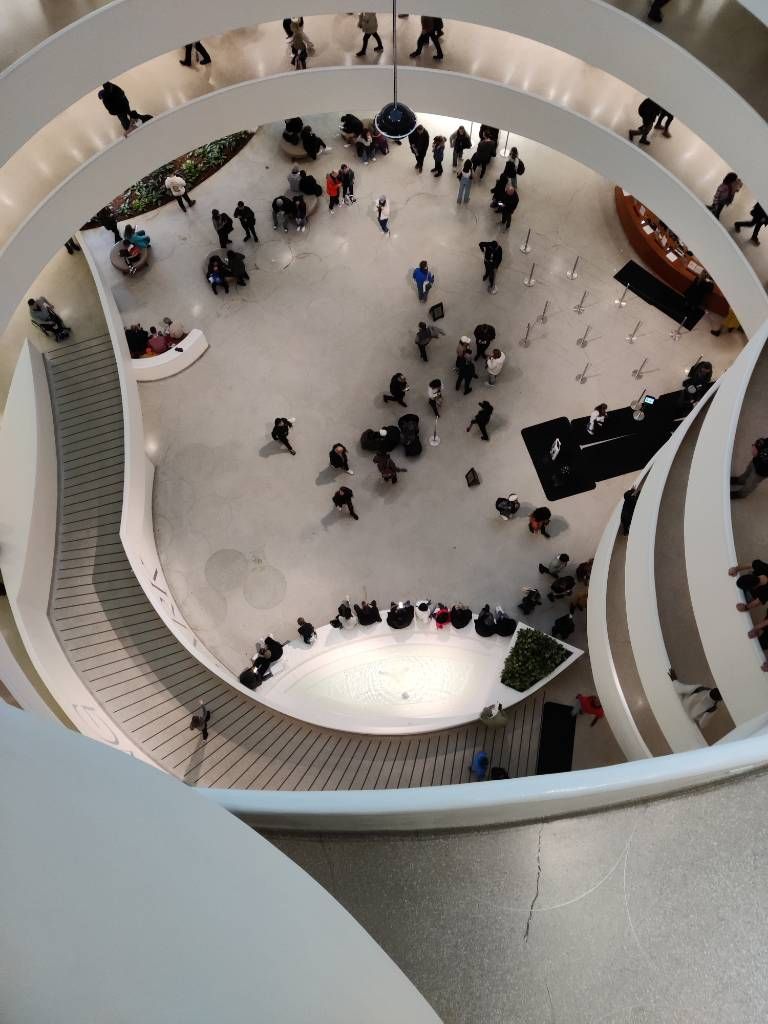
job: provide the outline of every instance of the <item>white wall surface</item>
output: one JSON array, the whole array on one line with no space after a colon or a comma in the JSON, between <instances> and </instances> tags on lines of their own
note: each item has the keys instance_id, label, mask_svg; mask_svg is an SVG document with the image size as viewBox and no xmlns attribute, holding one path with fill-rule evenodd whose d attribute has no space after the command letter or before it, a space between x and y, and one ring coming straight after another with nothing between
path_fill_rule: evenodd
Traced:
<instances>
[{"instance_id":1,"label":"white wall surface","mask_svg":"<svg viewBox=\"0 0 768 1024\"><path fill-rule=\"evenodd\" d=\"M263 838L187 786L65 730L13 709L0 707L0 815L2 834L0 961L2 965L2 1018L15 1024L104 1022L262 1024L439 1024L439 1019L404 975L348 913L300 868Z\"/></svg>"},{"instance_id":2,"label":"white wall surface","mask_svg":"<svg viewBox=\"0 0 768 1024\"><path fill-rule=\"evenodd\" d=\"M352 93L360 109L378 109L391 95L391 75L386 68L323 68L285 74L235 86L206 96L152 120L125 140L119 140L75 172L36 209L0 253L0 327L4 326L28 287L59 246L60 239L66 237L98 207L164 161L220 135L286 117L300 109L305 115L343 109ZM748 332L755 331L768 315L768 301L763 286L735 244L694 195L648 155L614 133L564 109L514 89L456 73L403 68L400 75L402 93L415 109L495 123L563 152L632 192L683 235L712 273Z\"/></svg>"},{"instance_id":3,"label":"white wall surface","mask_svg":"<svg viewBox=\"0 0 768 1024\"><path fill-rule=\"evenodd\" d=\"M750 105L692 55L659 32L655 26L598 0L475 0L470 6L463 0L441 0L440 15L516 33L571 54L610 73L645 95L650 95L675 114L736 169L768 208L768 127ZM78 20L25 55L0 76L0 104L7 113L0 139L0 164L50 119L104 81L159 55L184 45L190 39L210 37L245 26L282 19L286 14L285 4L276 0L230 0L219 4L204 0L184 0L182 19L177 4L143 0L118 0ZM307 0L302 14L347 13L346 0ZM451 110L428 105L416 109L452 114ZM746 6L763 8L766 0L750 0ZM304 113L304 105L294 108Z\"/></svg>"}]
</instances>

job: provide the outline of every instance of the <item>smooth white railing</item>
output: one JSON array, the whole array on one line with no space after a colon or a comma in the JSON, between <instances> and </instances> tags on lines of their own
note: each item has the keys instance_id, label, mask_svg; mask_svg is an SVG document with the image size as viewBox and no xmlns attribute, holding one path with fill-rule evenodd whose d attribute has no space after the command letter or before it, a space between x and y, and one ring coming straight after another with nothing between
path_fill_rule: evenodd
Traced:
<instances>
[{"instance_id":1,"label":"smooth white railing","mask_svg":"<svg viewBox=\"0 0 768 1024\"><path fill-rule=\"evenodd\" d=\"M361 109L376 109L391 96L391 76L386 68L332 68L280 75L235 86L200 98L150 121L139 130L94 157L73 174L34 211L0 254L0 278L5 283L0 301L0 328L4 325L30 285L66 237L98 207L164 161L220 135L285 117L300 109L307 114L343 109L353 94ZM416 109L476 120L484 119L563 152L637 195L662 218L673 223L708 267L748 330L754 330L768 317L768 300L761 283L734 243L696 197L669 172L626 140L563 108L510 87L455 73L403 68L400 82Z\"/></svg>"},{"instance_id":2,"label":"smooth white railing","mask_svg":"<svg viewBox=\"0 0 768 1024\"><path fill-rule=\"evenodd\" d=\"M746 638L750 619L736 610L737 592L726 572L737 561L731 514L729 481L735 436L744 397L755 365L766 343L768 326L766 322L722 378L701 429L691 465L685 508L685 547L686 565L693 609L707 660L729 712L737 726L768 711L768 676L759 668L765 658L758 641Z\"/></svg>"}]
</instances>

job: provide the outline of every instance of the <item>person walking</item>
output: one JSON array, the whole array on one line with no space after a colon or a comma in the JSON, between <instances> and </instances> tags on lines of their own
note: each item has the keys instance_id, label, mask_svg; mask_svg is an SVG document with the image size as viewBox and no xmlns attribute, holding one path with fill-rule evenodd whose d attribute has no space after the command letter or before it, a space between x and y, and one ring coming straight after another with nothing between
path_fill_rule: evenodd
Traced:
<instances>
[{"instance_id":1,"label":"person walking","mask_svg":"<svg viewBox=\"0 0 768 1024\"><path fill-rule=\"evenodd\" d=\"M289 451L291 455L296 455L296 451L292 446L289 440L289 433L292 427L295 422L295 418L279 417L275 419L271 434L272 439L281 444Z\"/></svg>"},{"instance_id":2,"label":"person walking","mask_svg":"<svg viewBox=\"0 0 768 1024\"><path fill-rule=\"evenodd\" d=\"M741 329L741 325L732 307L729 307L726 315L717 329L711 329L710 333L718 338L724 330L729 333L737 329Z\"/></svg>"},{"instance_id":3,"label":"person walking","mask_svg":"<svg viewBox=\"0 0 768 1024\"><path fill-rule=\"evenodd\" d=\"M503 255L503 250L499 243L494 240L479 243L479 247L483 253L484 265L484 274L482 280L488 282L488 292L495 295L497 291L495 284L496 273L502 261Z\"/></svg>"},{"instance_id":4,"label":"person walking","mask_svg":"<svg viewBox=\"0 0 768 1024\"><path fill-rule=\"evenodd\" d=\"M462 169L458 171L456 176L459 181L459 186L457 196L457 204L468 203L470 197L472 181L474 176L471 160L465 160Z\"/></svg>"},{"instance_id":5,"label":"person walking","mask_svg":"<svg viewBox=\"0 0 768 1024\"><path fill-rule=\"evenodd\" d=\"M349 466L348 455L348 451L342 443L338 442L332 448L329 453L329 463L332 468L338 470L342 470L350 475L354 475L354 471Z\"/></svg>"},{"instance_id":6,"label":"person walking","mask_svg":"<svg viewBox=\"0 0 768 1024\"><path fill-rule=\"evenodd\" d=\"M427 261L423 260L413 272L412 277L416 285L419 299L422 302L426 302L429 292L434 284L435 279L434 275L429 269Z\"/></svg>"},{"instance_id":7,"label":"person walking","mask_svg":"<svg viewBox=\"0 0 768 1024\"><path fill-rule=\"evenodd\" d=\"M241 226L245 233L243 241L247 241L251 237L257 244L259 240L255 228L255 215L253 210L241 200L238 202L234 212L234 218L240 221Z\"/></svg>"},{"instance_id":8,"label":"person walking","mask_svg":"<svg viewBox=\"0 0 768 1024\"><path fill-rule=\"evenodd\" d=\"M326 177L326 190L329 197L329 212L332 216L335 208L340 204L341 182L336 171L331 171Z\"/></svg>"},{"instance_id":9,"label":"person walking","mask_svg":"<svg viewBox=\"0 0 768 1024\"><path fill-rule=\"evenodd\" d=\"M406 393L409 389L406 378L402 373L398 372L392 376L389 386L389 393L383 394L383 399L386 404L391 401L397 403L403 407L408 408L404 399Z\"/></svg>"},{"instance_id":10,"label":"person walking","mask_svg":"<svg viewBox=\"0 0 768 1024\"><path fill-rule=\"evenodd\" d=\"M457 365L457 376L455 388L457 391L463 386L465 396L472 392L472 381L477 378L477 374L471 352L471 350L462 355Z\"/></svg>"},{"instance_id":11,"label":"person walking","mask_svg":"<svg viewBox=\"0 0 768 1024\"><path fill-rule=\"evenodd\" d=\"M442 28L435 23L439 20L431 16L421 16L421 32L417 40L416 49L410 55L411 59L420 56L424 46L430 41L435 49L434 60L442 60L444 56L439 39L438 28Z\"/></svg>"},{"instance_id":12,"label":"person walking","mask_svg":"<svg viewBox=\"0 0 768 1024\"><path fill-rule=\"evenodd\" d=\"M234 226L232 218L226 213L213 208L211 216L213 225L218 237L220 247L225 250L229 247L230 237Z\"/></svg>"},{"instance_id":13,"label":"person walking","mask_svg":"<svg viewBox=\"0 0 768 1024\"><path fill-rule=\"evenodd\" d=\"M148 114L140 114L132 108L124 91L118 86L111 82L104 82L97 95L108 113L118 118L122 127L126 132L131 128L132 120L138 120L144 123L153 117Z\"/></svg>"},{"instance_id":14,"label":"person walking","mask_svg":"<svg viewBox=\"0 0 768 1024\"><path fill-rule=\"evenodd\" d=\"M357 521L359 518L354 509L353 502L353 491L345 486L341 486L334 494L332 498L333 503L337 511L341 512L346 508L353 519Z\"/></svg>"},{"instance_id":15,"label":"person walking","mask_svg":"<svg viewBox=\"0 0 768 1024\"><path fill-rule=\"evenodd\" d=\"M311 645L317 640L317 634L313 625L300 616L297 620L297 632L307 646Z\"/></svg>"},{"instance_id":16,"label":"person walking","mask_svg":"<svg viewBox=\"0 0 768 1024\"><path fill-rule=\"evenodd\" d=\"M589 727L594 727L600 719L604 717L604 711L601 703L598 697L594 695L587 695L577 694L572 705L571 716L575 718L583 714L593 716Z\"/></svg>"},{"instance_id":17,"label":"person walking","mask_svg":"<svg viewBox=\"0 0 768 1024\"><path fill-rule=\"evenodd\" d=\"M423 163L429 148L430 137L429 134L422 124L418 124L409 137L409 146L416 160L415 169L421 174L423 170Z\"/></svg>"},{"instance_id":18,"label":"person walking","mask_svg":"<svg viewBox=\"0 0 768 1024\"><path fill-rule=\"evenodd\" d=\"M389 235L389 228L390 210L386 195L381 195L378 199L376 204L377 222L382 231L385 235Z\"/></svg>"},{"instance_id":19,"label":"person walking","mask_svg":"<svg viewBox=\"0 0 768 1024\"><path fill-rule=\"evenodd\" d=\"M208 723L211 718L211 713L202 700L200 700L198 708L192 715L189 725L189 731L200 731L203 741L207 741L208 737Z\"/></svg>"},{"instance_id":20,"label":"person walking","mask_svg":"<svg viewBox=\"0 0 768 1024\"><path fill-rule=\"evenodd\" d=\"M548 539L551 536L546 532L551 520L551 513L548 507L542 507L538 507L531 512L529 516L528 528L530 533L535 534L540 534Z\"/></svg>"},{"instance_id":21,"label":"person walking","mask_svg":"<svg viewBox=\"0 0 768 1024\"><path fill-rule=\"evenodd\" d=\"M187 192L187 187L185 179L177 174L170 174L165 180L164 184L166 188L176 200L182 211L186 214L187 210L184 204L186 199L187 207L191 208L197 201L191 200Z\"/></svg>"},{"instance_id":22,"label":"person walking","mask_svg":"<svg viewBox=\"0 0 768 1024\"><path fill-rule=\"evenodd\" d=\"M620 519L622 531L625 536L629 534L630 529L635 507L639 494L636 487L632 487L623 494L623 503L620 515Z\"/></svg>"},{"instance_id":23,"label":"person walking","mask_svg":"<svg viewBox=\"0 0 768 1024\"><path fill-rule=\"evenodd\" d=\"M396 485L399 472L407 472L406 468L396 466L389 452L379 452L374 456L373 461L379 470L382 480Z\"/></svg>"},{"instance_id":24,"label":"person walking","mask_svg":"<svg viewBox=\"0 0 768 1024\"><path fill-rule=\"evenodd\" d=\"M487 432L487 428L493 412L493 407L488 401L483 401L479 403L479 412L474 416L465 432L470 432L472 426L476 425L479 429L482 440L489 441L490 439Z\"/></svg>"},{"instance_id":25,"label":"person walking","mask_svg":"<svg viewBox=\"0 0 768 1024\"><path fill-rule=\"evenodd\" d=\"M637 128L628 131L628 137L630 141L634 141L635 136L640 136L639 140L640 144L648 146L650 142L648 138L649 133L662 113L662 107L650 98L646 97L642 101L639 106L637 111L641 118L641 125Z\"/></svg>"},{"instance_id":26,"label":"person walking","mask_svg":"<svg viewBox=\"0 0 768 1024\"><path fill-rule=\"evenodd\" d=\"M759 233L762 227L768 225L768 215L759 203L755 203L750 211L751 220L747 221L738 221L734 223L734 229L736 233L739 233L742 227L753 228L751 239L754 245L760 245L758 238Z\"/></svg>"},{"instance_id":27,"label":"person walking","mask_svg":"<svg viewBox=\"0 0 768 1024\"><path fill-rule=\"evenodd\" d=\"M486 351L488 347L496 338L496 332L494 326L487 324L478 324L474 330L474 335L476 348L475 361L486 360Z\"/></svg>"},{"instance_id":28,"label":"person walking","mask_svg":"<svg viewBox=\"0 0 768 1024\"><path fill-rule=\"evenodd\" d=\"M671 113L663 108L660 108L660 112L655 123L654 128L657 130L661 130L664 137L667 138L671 138L671 133L669 130L674 117Z\"/></svg>"},{"instance_id":29,"label":"person walking","mask_svg":"<svg viewBox=\"0 0 768 1024\"><path fill-rule=\"evenodd\" d=\"M113 233L115 242L121 242L122 238L115 215L110 207L105 206L93 218L96 223L103 228Z\"/></svg>"},{"instance_id":30,"label":"person walking","mask_svg":"<svg viewBox=\"0 0 768 1024\"><path fill-rule=\"evenodd\" d=\"M192 57L193 47L200 59L200 65L206 65L211 63L211 58L209 53L200 40L185 45L185 54L184 59L179 61L182 66L191 67L192 61Z\"/></svg>"},{"instance_id":31,"label":"person walking","mask_svg":"<svg viewBox=\"0 0 768 1024\"><path fill-rule=\"evenodd\" d=\"M519 195L515 186L511 180L506 183L504 191L497 205L501 213L501 220L500 225L509 231L511 224L511 219L519 203Z\"/></svg>"},{"instance_id":32,"label":"person walking","mask_svg":"<svg viewBox=\"0 0 768 1024\"><path fill-rule=\"evenodd\" d=\"M486 369L488 377L487 381L487 385L492 387L496 386L498 376L502 372L506 357L504 353L499 349L495 348L486 360Z\"/></svg>"},{"instance_id":33,"label":"person walking","mask_svg":"<svg viewBox=\"0 0 768 1024\"><path fill-rule=\"evenodd\" d=\"M338 177L341 184L343 201L345 205L350 205L356 202L354 194L354 186L355 176L354 171L345 163L341 165L338 173Z\"/></svg>"},{"instance_id":34,"label":"person walking","mask_svg":"<svg viewBox=\"0 0 768 1024\"><path fill-rule=\"evenodd\" d=\"M438 336L444 336L445 331L433 324L428 324L425 322L419 322L417 332L414 340L419 350L421 361L428 362L427 348L431 341Z\"/></svg>"},{"instance_id":35,"label":"person walking","mask_svg":"<svg viewBox=\"0 0 768 1024\"><path fill-rule=\"evenodd\" d=\"M647 18L653 22L660 23L663 21L661 10L670 0L652 0L648 11Z\"/></svg>"},{"instance_id":36,"label":"person walking","mask_svg":"<svg viewBox=\"0 0 768 1024\"><path fill-rule=\"evenodd\" d=\"M460 125L455 132L451 134L449 141L452 151L452 166L455 170L463 159L464 151L472 148L471 138L463 125Z\"/></svg>"},{"instance_id":37,"label":"person walking","mask_svg":"<svg viewBox=\"0 0 768 1024\"><path fill-rule=\"evenodd\" d=\"M442 388L442 382L438 377L429 382L427 390L428 403L432 411L436 418L440 418L440 410L443 401Z\"/></svg>"},{"instance_id":38,"label":"person walking","mask_svg":"<svg viewBox=\"0 0 768 1024\"><path fill-rule=\"evenodd\" d=\"M434 165L430 173L437 177L442 176L443 170L443 162L445 150L446 140L444 136L439 135L434 138L432 145L432 150Z\"/></svg>"},{"instance_id":39,"label":"person walking","mask_svg":"<svg viewBox=\"0 0 768 1024\"><path fill-rule=\"evenodd\" d=\"M738 499L748 497L765 479L768 475L768 438L757 438L753 443L751 450L751 458L743 472L730 478L731 490L730 499Z\"/></svg>"},{"instance_id":40,"label":"person walking","mask_svg":"<svg viewBox=\"0 0 768 1024\"><path fill-rule=\"evenodd\" d=\"M570 563L570 556L566 553L560 553L550 560L548 564L539 563L538 568L540 573L551 576L553 578L557 578L563 573Z\"/></svg>"},{"instance_id":41,"label":"person walking","mask_svg":"<svg viewBox=\"0 0 768 1024\"><path fill-rule=\"evenodd\" d=\"M512 147L509 152L509 156L504 171L504 176L507 180L511 180L512 184L517 188L517 181L518 177L524 175L526 169L524 163L520 157L517 147Z\"/></svg>"},{"instance_id":42,"label":"person walking","mask_svg":"<svg viewBox=\"0 0 768 1024\"><path fill-rule=\"evenodd\" d=\"M486 137L481 139L472 158L472 163L475 170L480 169L480 176L481 181L484 176L491 159L495 156L496 150L496 140Z\"/></svg>"},{"instance_id":43,"label":"person walking","mask_svg":"<svg viewBox=\"0 0 768 1024\"><path fill-rule=\"evenodd\" d=\"M355 55L361 57L366 55L368 42L371 37L375 38L376 44L373 52L381 52L383 49L382 41L378 33L378 23L376 13L370 12L360 12L358 19L358 27L363 33L363 39L361 48Z\"/></svg>"},{"instance_id":44,"label":"person walking","mask_svg":"<svg viewBox=\"0 0 768 1024\"><path fill-rule=\"evenodd\" d=\"M719 220L723 209L727 206L731 205L737 193L742 187L742 182L735 172L730 172L725 175L723 180L716 190L713 197L712 203L708 208L714 215Z\"/></svg>"}]
</instances>

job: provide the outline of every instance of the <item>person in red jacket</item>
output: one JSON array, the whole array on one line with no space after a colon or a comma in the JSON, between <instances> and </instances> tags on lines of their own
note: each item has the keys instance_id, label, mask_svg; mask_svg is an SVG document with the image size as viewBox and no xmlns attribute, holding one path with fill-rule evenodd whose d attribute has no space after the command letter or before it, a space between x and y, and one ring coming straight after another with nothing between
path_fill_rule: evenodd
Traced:
<instances>
[{"instance_id":1,"label":"person in red jacket","mask_svg":"<svg viewBox=\"0 0 768 1024\"><path fill-rule=\"evenodd\" d=\"M589 727L594 727L598 720L604 717L604 710L598 697L594 695L586 695L578 694L575 699L572 708L572 717L576 717L582 714L587 714L594 717Z\"/></svg>"},{"instance_id":2,"label":"person in red jacket","mask_svg":"<svg viewBox=\"0 0 768 1024\"><path fill-rule=\"evenodd\" d=\"M329 198L329 212L333 215L334 208L338 206L340 201L340 196L342 184L337 172L333 171L326 176L326 188Z\"/></svg>"}]
</instances>

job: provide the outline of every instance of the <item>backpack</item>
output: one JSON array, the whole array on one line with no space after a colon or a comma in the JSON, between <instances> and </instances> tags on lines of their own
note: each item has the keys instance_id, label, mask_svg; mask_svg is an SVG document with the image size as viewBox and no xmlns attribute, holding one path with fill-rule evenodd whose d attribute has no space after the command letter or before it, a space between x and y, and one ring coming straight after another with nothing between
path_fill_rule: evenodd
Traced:
<instances>
[{"instance_id":1,"label":"backpack","mask_svg":"<svg viewBox=\"0 0 768 1024\"><path fill-rule=\"evenodd\" d=\"M525 171L525 166L522 160L518 158L518 167L516 172L518 177L524 175Z\"/></svg>"}]
</instances>

